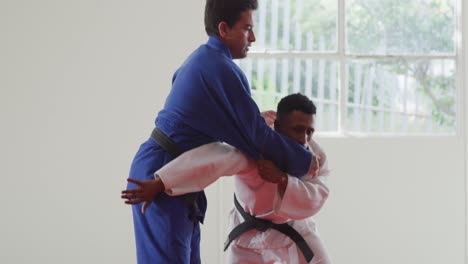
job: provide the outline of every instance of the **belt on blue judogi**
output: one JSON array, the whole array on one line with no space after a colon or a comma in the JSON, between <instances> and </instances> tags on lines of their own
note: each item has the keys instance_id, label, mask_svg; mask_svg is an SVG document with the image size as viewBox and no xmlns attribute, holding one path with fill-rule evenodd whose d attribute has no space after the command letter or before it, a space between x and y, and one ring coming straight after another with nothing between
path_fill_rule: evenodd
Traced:
<instances>
[{"instance_id":1,"label":"belt on blue judogi","mask_svg":"<svg viewBox=\"0 0 468 264\"><path fill-rule=\"evenodd\" d=\"M155 141L158 145L171 155L172 158L175 159L183 153L179 148L175 142L174 142L159 129L160 128L155 127L151 134L151 139ZM198 193L189 193L184 196L184 199L187 205L189 205L191 209L190 219L195 222L200 220L201 213L197 201L198 197Z\"/></svg>"}]
</instances>

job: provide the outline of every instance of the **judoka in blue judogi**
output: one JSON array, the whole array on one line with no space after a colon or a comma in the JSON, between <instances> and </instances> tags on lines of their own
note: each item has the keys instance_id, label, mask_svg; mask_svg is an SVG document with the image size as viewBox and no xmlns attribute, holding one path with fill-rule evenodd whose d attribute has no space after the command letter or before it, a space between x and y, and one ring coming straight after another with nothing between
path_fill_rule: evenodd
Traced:
<instances>
[{"instance_id":1,"label":"judoka in blue judogi","mask_svg":"<svg viewBox=\"0 0 468 264\"><path fill-rule=\"evenodd\" d=\"M268 127L251 97L250 88L246 78L241 69L231 60L242 57L238 52L247 52L248 43L255 41L252 29L252 10L256 8L256 1L251 0L255 5L243 11L239 11L241 15L234 25L226 30L228 34L234 34L240 30L247 30L249 35L227 38L224 30L216 36L210 36L207 43L201 46L192 53L174 74L170 93L167 98L163 109L159 112L154 124L179 147L182 152L215 141L223 141L235 147L254 159L258 159L260 155L276 163L279 168L293 176L305 175L310 167L312 154L291 139L277 133ZM191 201L193 194L174 197L163 194L157 196L144 215L140 212L142 204L132 205L138 264L163 263L200 263L200 228L199 223L203 221L207 207L207 201L203 191L196 196L195 207ZM161 148L153 139L149 138L140 147L131 165L130 178L141 180L153 179L156 171L172 159L171 155ZM231 5L238 5L243 1L231 0ZM129 184L126 188L135 188L134 184ZM207 0L207 4L218 0ZM246 42L245 47L237 45ZM241 51L236 48L238 47L246 49ZM239 30L235 26L242 26Z\"/></svg>"}]
</instances>

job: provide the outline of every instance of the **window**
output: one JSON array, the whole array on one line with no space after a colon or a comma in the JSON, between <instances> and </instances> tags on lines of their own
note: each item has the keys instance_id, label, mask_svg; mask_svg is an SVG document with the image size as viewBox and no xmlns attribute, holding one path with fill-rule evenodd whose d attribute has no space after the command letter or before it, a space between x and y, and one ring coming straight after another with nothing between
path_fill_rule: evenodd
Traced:
<instances>
[{"instance_id":1,"label":"window","mask_svg":"<svg viewBox=\"0 0 468 264\"><path fill-rule=\"evenodd\" d=\"M317 107L316 126L319 131L352 133L389 134L454 134L456 130L457 69L456 64L457 51L455 38L457 30L456 0L265 0L261 0L255 16L255 31L257 39L246 59L237 61L250 81L254 98L262 110L275 109L278 101L285 95L296 92L301 92L313 100Z\"/></svg>"}]
</instances>

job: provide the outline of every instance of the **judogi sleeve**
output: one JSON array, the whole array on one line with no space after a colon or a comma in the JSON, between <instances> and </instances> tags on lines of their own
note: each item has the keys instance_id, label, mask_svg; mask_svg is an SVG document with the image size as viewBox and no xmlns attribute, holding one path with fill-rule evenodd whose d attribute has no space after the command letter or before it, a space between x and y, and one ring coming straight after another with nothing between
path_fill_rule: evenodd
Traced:
<instances>
[{"instance_id":1,"label":"judogi sleeve","mask_svg":"<svg viewBox=\"0 0 468 264\"><path fill-rule=\"evenodd\" d=\"M200 146L184 153L164 166L155 173L155 177L159 176L163 182L166 188L166 193L170 195L179 195L187 193L200 191L207 187L218 179L223 176L230 176L238 173L249 167L249 161L245 155L238 150L229 145L216 142Z\"/></svg>"},{"instance_id":2,"label":"judogi sleeve","mask_svg":"<svg viewBox=\"0 0 468 264\"><path fill-rule=\"evenodd\" d=\"M289 176L286 189L282 198L280 196L278 192L275 197L274 204L275 213L284 218L299 220L315 215L320 210L327 199L328 198L329 190L326 184L326 179L329 173L328 162L325 153L316 142L310 142L310 145L314 151L314 154L320 157L320 163L318 176L306 175L302 179Z\"/></svg>"},{"instance_id":3,"label":"judogi sleeve","mask_svg":"<svg viewBox=\"0 0 468 264\"><path fill-rule=\"evenodd\" d=\"M229 144L240 150L253 159L258 159L261 153L267 159L271 160L282 170L294 176L301 176L307 174L310 169L312 154L301 146L291 139L276 132L269 127L264 120L256 104L251 97L249 85L245 76L234 62L217 62L215 58L206 58L206 65L187 67L183 67L178 71L173 79L173 87L166 103L165 108L179 116L186 124L210 137ZM218 63L214 67L212 63Z\"/></svg>"}]
</instances>

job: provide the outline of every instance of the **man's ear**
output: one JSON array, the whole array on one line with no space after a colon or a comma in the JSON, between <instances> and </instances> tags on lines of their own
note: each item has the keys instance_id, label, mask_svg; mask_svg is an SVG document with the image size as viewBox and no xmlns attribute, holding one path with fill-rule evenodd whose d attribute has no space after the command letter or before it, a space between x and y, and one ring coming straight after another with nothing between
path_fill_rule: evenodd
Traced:
<instances>
[{"instance_id":1,"label":"man's ear","mask_svg":"<svg viewBox=\"0 0 468 264\"><path fill-rule=\"evenodd\" d=\"M229 38L229 25L225 22L223 21L218 24L218 30L220 38L224 39Z\"/></svg>"}]
</instances>

